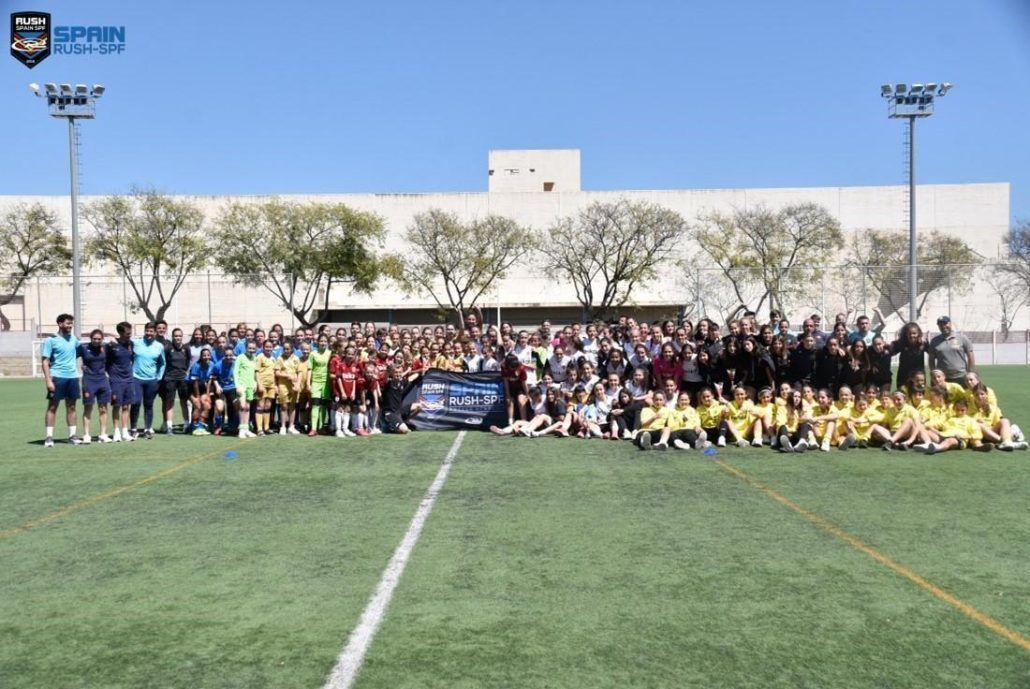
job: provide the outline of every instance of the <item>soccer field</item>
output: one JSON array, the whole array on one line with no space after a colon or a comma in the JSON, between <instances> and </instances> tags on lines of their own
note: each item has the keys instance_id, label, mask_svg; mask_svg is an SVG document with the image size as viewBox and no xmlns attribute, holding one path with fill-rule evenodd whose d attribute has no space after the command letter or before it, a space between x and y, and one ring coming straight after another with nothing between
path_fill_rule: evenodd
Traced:
<instances>
[{"instance_id":1,"label":"soccer field","mask_svg":"<svg viewBox=\"0 0 1030 689\"><path fill-rule=\"evenodd\" d=\"M464 438L356 681L355 687L806 687L1030 687L1030 452L950 452L934 456L874 450L783 455L768 450L728 448L709 458L695 452L639 452L626 443L549 438L529 440L468 433ZM457 436L454 432L346 439L175 437L108 445L42 447L43 384L33 381L0 381L0 436L7 448L0 456L0 687L220 687L321 688ZM1030 368L983 367L982 378L997 391L1005 414L1030 431Z\"/></svg>"}]
</instances>

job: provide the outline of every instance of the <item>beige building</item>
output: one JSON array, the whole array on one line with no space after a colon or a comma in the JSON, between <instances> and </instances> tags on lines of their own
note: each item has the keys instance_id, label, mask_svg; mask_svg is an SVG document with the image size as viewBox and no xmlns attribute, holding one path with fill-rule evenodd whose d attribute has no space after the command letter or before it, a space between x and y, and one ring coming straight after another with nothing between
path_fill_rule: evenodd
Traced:
<instances>
[{"instance_id":1,"label":"beige building","mask_svg":"<svg viewBox=\"0 0 1030 689\"><path fill-rule=\"evenodd\" d=\"M389 249L404 253L402 234L414 215L436 207L468 219L498 213L539 229L596 201L645 200L673 209L689 220L709 211L728 212L761 204L774 208L805 201L821 204L839 219L845 233L871 228L907 232L907 186L752 189L586 191L580 189L580 155L578 150L490 151L488 162L489 191L460 193L281 195L283 200L339 202L383 216L389 232ZM1003 237L1009 226L1009 185L1005 183L924 185L917 187L918 231L937 230L959 236L988 260L1005 256ZM292 319L267 291L237 285L214 272L193 275L169 311L168 320L185 326L203 322L223 324L240 320L267 326L277 321L288 327ZM557 322L581 316L573 289L559 276L548 276L530 259L493 287L481 305L489 318L529 323L547 315ZM645 318L706 311L718 315L724 290L715 272L704 272L689 279L672 269L656 283L638 291L633 305ZM387 283L370 296L350 294L343 286L329 294L330 321L365 320L428 323L439 317L435 304L428 296L406 293ZM91 327L101 324L107 329L121 319L142 323L145 318L128 310L131 293L121 278L100 267L86 266L82 324ZM966 330L999 328L999 311L989 289L983 286L967 294L943 291L926 303L924 325L931 325L937 314L948 313ZM48 330L54 314L71 309L70 279L65 278L29 284L23 305L4 309L16 324L24 311L26 321L40 320ZM796 320L815 309L831 315L847 305L870 311L877 301L871 291L859 295L858 276L851 294L842 294L837 277L823 278L790 306ZM0 197L0 212L20 202L41 202L58 213L66 227L70 225L68 196ZM191 196L210 218L229 201L259 201L264 197ZM691 256L696 249L688 235L678 249L681 256ZM1025 313L1017 320L1016 328L1028 327ZM83 222L82 233L87 236L92 229Z\"/></svg>"}]
</instances>

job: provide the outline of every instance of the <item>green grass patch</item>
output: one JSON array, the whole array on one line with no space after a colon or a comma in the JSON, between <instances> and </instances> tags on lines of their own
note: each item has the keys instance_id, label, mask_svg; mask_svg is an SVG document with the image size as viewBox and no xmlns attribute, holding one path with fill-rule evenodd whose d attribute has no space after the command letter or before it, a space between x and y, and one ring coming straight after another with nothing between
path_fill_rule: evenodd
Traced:
<instances>
[{"instance_id":1,"label":"green grass patch","mask_svg":"<svg viewBox=\"0 0 1030 689\"><path fill-rule=\"evenodd\" d=\"M695 453L640 453L623 442L501 439L479 434L467 436L357 682L359 687L1030 687L1030 655ZM274 437L246 442L224 438L162 438L130 444L42 449L43 384L39 381L1 381L0 532L198 457L200 461L175 473L0 541L0 687L321 687L455 436L450 432L347 440ZM874 450L793 455L730 448L717 455L1016 631L1030 635L1030 511L1030 453L947 453L931 457ZM982 371L1009 416L1030 429L1030 368L999 367Z\"/></svg>"}]
</instances>

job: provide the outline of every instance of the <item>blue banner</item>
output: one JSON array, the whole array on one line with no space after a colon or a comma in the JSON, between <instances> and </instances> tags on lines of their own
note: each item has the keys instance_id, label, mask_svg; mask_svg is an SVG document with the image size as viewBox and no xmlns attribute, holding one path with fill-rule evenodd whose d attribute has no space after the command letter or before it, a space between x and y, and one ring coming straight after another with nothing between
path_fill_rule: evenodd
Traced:
<instances>
[{"instance_id":1,"label":"blue banner","mask_svg":"<svg viewBox=\"0 0 1030 689\"><path fill-rule=\"evenodd\" d=\"M421 410L406 422L417 430L437 430L460 429L486 430L492 425L506 426L507 419L504 382L499 373L457 373L436 369L429 369L405 394L405 408L415 403L419 404Z\"/></svg>"}]
</instances>

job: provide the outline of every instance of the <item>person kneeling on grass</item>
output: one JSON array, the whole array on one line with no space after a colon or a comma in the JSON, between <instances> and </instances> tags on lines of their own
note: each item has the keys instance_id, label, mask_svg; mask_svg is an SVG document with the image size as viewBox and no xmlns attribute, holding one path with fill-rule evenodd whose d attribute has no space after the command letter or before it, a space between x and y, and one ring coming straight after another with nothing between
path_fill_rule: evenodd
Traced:
<instances>
[{"instance_id":1,"label":"person kneeling on grass","mask_svg":"<svg viewBox=\"0 0 1030 689\"><path fill-rule=\"evenodd\" d=\"M404 375L404 370L398 365L392 364L387 367L388 381L383 395L384 423L387 433L407 434L411 430L405 422L417 414L422 409L418 403L414 403L409 407L404 406L404 394L408 386L408 382Z\"/></svg>"},{"instance_id":2,"label":"person kneeling on grass","mask_svg":"<svg viewBox=\"0 0 1030 689\"><path fill-rule=\"evenodd\" d=\"M655 390L651 396L651 404L641 411L640 422L640 429L634 443L642 450L648 450L653 449L664 450L668 449L667 439L669 435L667 424L671 413L666 404L665 393L661 390Z\"/></svg>"}]
</instances>

